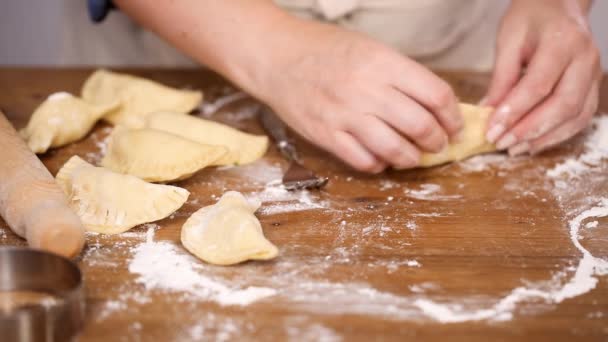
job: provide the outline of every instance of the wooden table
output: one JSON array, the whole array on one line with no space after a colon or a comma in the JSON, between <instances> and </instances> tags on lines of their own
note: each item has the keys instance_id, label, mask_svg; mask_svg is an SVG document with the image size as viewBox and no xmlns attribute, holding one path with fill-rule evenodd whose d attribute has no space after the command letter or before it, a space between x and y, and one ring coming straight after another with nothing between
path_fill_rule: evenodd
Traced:
<instances>
[{"instance_id":1,"label":"wooden table","mask_svg":"<svg viewBox=\"0 0 608 342\"><path fill-rule=\"evenodd\" d=\"M374 177L354 173L324 153L300 141L307 165L331 179L328 187L320 192L286 194L267 184L277 179L286 164L273 147L262 161L243 168L203 170L190 179L177 183L192 193L188 202L174 215L151 226L139 227L119 236L88 235L88 246L79 260L87 285L88 321L80 340L84 341L287 340L404 340L408 339L453 340L608 340L608 276L599 276L596 288L558 303L531 297L503 310L494 306L516 288L539 288L541 293L557 292L572 277L582 255L570 238L568 221L596 204L601 196L608 197L608 165L576 179L550 179L545 172L568 157L576 157L583 149L582 136L561 147L534 158L485 157L432 169L385 173ZM267 237L280 248L280 256L272 262L252 262L230 267L213 267L189 258L179 243L180 227L190 214L230 189L266 199L259 216ZM247 305L220 305L217 293L205 293L204 284L196 291L145 287L140 275L128 270L142 245L149 247L160 241L174 249L191 266L177 265L168 276L178 279L186 269L229 289L227 293L253 285L274 290L272 295ZM51 92L66 91L77 93L89 70L23 69L0 68L0 106L18 128L24 125L33 109ZM218 76L201 70L131 70L131 72L174 86L201 88L210 100L232 91ZM84 141L42 155L42 160L53 174L74 153L94 162L100 159L100 143L110 128L101 123ZM263 132L251 114L252 101L245 99L225 106L211 117L252 132ZM444 74L465 101L474 101L483 94L488 77L469 73ZM581 229L582 244L596 257L608 258L608 219L599 219L597 228ZM0 221L0 245L21 245L25 244ZM608 84L603 85L601 110L608 111ZM154 232L154 243L146 244L146 231ZM436 312L423 305L431 301L439 305Z\"/></svg>"}]
</instances>

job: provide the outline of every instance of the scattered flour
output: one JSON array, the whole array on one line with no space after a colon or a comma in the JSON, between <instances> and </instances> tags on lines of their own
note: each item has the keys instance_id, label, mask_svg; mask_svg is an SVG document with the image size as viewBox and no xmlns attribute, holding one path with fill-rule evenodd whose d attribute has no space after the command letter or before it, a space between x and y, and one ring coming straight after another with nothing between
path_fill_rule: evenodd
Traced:
<instances>
[{"instance_id":1,"label":"scattered flour","mask_svg":"<svg viewBox=\"0 0 608 342\"><path fill-rule=\"evenodd\" d=\"M441 186L437 184L422 184L419 189L405 189L404 192L408 197L423 200L430 200L437 201L454 199L461 198L461 195L441 195Z\"/></svg>"},{"instance_id":2,"label":"scattered flour","mask_svg":"<svg viewBox=\"0 0 608 342\"><path fill-rule=\"evenodd\" d=\"M475 156L460 162L458 164L464 171L471 172L480 172L488 170L492 168L500 167L511 161L505 154L484 154Z\"/></svg>"},{"instance_id":3,"label":"scattered flour","mask_svg":"<svg viewBox=\"0 0 608 342\"><path fill-rule=\"evenodd\" d=\"M579 243L578 234L583 221L589 218L608 216L608 198L604 198L598 205L581 213L569 222L570 230L570 238L575 247L583 254L572 278L560 287L545 290L528 287L518 287L491 307L487 309L483 309L467 311L458 305L452 305L440 304L428 299L418 299L413 303L428 316L440 322L449 323L483 320L506 320L511 319L515 308L518 303L528 300L538 299L553 303L559 303L566 299L575 297L585 293L595 288L598 281L596 276L608 274L608 261L594 256Z\"/></svg>"},{"instance_id":4,"label":"scattered flour","mask_svg":"<svg viewBox=\"0 0 608 342\"><path fill-rule=\"evenodd\" d=\"M139 275L135 282L143 284L147 290L160 290L189 293L198 299L214 301L221 305L247 305L267 297L274 296L278 291L272 288L251 286L241 289L231 287L220 281L205 276L200 262L170 242L153 242L154 229L149 228L146 242L132 248L133 256L129 264L129 272Z\"/></svg>"},{"instance_id":5,"label":"scattered flour","mask_svg":"<svg viewBox=\"0 0 608 342\"><path fill-rule=\"evenodd\" d=\"M322 209L327 207L327 203L320 201L307 190L289 191L282 185L280 180L267 183L266 186L262 191L250 193L246 197L262 202L263 205L258 212L265 215L270 215L287 212L303 211L317 209Z\"/></svg>"},{"instance_id":6,"label":"scattered flour","mask_svg":"<svg viewBox=\"0 0 608 342\"><path fill-rule=\"evenodd\" d=\"M558 178L564 176L567 178L575 178L579 177L584 173L588 172L601 165L601 161L608 158L608 115L603 115L595 118L593 122L593 130L587 138L585 142L585 152L576 158L569 158L546 172L547 176L554 178Z\"/></svg>"},{"instance_id":7,"label":"scattered flour","mask_svg":"<svg viewBox=\"0 0 608 342\"><path fill-rule=\"evenodd\" d=\"M320 324L316 323L303 326L299 325L287 325L286 329L288 341L306 341L329 342L338 342L343 340L341 336L340 336L333 330Z\"/></svg>"},{"instance_id":8,"label":"scattered flour","mask_svg":"<svg viewBox=\"0 0 608 342\"><path fill-rule=\"evenodd\" d=\"M585 228L589 229L590 228L596 228L598 226L599 222L597 221L592 221L585 224Z\"/></svg>"}]
</instances>

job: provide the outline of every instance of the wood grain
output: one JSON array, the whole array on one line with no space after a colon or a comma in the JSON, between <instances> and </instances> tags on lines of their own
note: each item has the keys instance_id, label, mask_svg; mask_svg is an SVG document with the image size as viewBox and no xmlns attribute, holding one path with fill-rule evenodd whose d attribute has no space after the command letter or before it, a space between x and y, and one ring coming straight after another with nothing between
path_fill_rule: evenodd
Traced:
<instances>
[{"instance_id":1,"label":"wood grain","mask_svg":"<svg viewBox=\"0 0 608 342\"><path fill-rule=\"evenodd\" d=\"M577 338L602 341L608 339L608 277L600 277L596 289L558 304L527 300L516 307L513 318L505 321L473 321L445 324L436 321L411 308L411 301L422 298L474 308L487 308L519 286L548 281L562 272L567 280L568 267L577 265L581 253L572 245L568 232L568 219L594 204L592 199L608 195L608 170L585 179L568 181L566 190L557 191L552 181L544 176L547 169L582 150L582 136L537 157L495 162L477 173L470 170L471 165L455 164L425 170L391 171L374 177L355 173L325 153L299 140L306 165L331 180L326 190L309 194L322 208L285 212L283 203L266 202L259 216L268 239L280 248L280 256L273 262L252 262L229 268L201 266L206 275L232 284L276 286L279 295L245 306L224 306L169 291L146 290L128 270L132 249L144 241L146 227L137 227L126 236L88 236L88 246L80 260L87 286L88 320L81 341L214 340L315 340L336 338L365 341L374 340L572 340ZM179 246L179 228L190 214L228 189L259 195L271 173L287 166L274 147L261 162L248 169L207 169L178 184L192 192L189 202L172 217L159 222L154 240L172 242ZM0 105L17 128L24 125L33 109L49 94L58 91L78 92L90 69L26 69L0 68ZM144 69L128 71L174 86L201 88L209 100L219 96L227 85L220 77L207 71ZM90 161L100 156L98 144L108 132L106 124L99 124L91 135L80 142L47 153L40 158L53 174L75 153ZM488 81L487 75L459 72L441 74L452 84L463 101L473 102L482 96ZM212 118L255 133L263 133L256 121L239 115L253 104L250 99L228 105ZM582 232L582 243L597 257L608 258L608 219L599 219L599 227ZM0 221L0 245L24 245L24 241L15 236ZM436 198L424 197L425 183L441 187ZM608 112L608 82L602 88L601 111ZM303 281L312 283L310 291L297 298ZM421 267L406 265L415 260ZM382 295L370 296L372 290Z\"/></svg>"}]
</instances>

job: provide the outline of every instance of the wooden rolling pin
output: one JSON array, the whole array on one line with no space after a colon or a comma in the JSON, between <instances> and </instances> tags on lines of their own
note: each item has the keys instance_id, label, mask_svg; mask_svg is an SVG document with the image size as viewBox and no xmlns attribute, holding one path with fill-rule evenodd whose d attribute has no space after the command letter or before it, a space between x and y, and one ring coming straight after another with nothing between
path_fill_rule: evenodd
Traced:
<instances>
[{"instance_id":1,"label":"wooden rolling pin","mask_svg":"<svg viewBox=\"0 0 608 342\"><path fill-rule=\"evenodd\" d=\"M0 214L12 230L18 235L27 239L29 246L50 251L69 257L73 257L80 253L84 244L84 228L79 218L69 207L65 196L50 173L20 137L1 111L0 113Z\"/></svg>"}]
</instances>

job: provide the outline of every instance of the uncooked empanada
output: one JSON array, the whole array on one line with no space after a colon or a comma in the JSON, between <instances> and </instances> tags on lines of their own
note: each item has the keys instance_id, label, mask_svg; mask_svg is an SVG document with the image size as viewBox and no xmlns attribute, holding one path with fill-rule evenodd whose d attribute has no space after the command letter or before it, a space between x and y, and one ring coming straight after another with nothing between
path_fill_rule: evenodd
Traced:
<instances>
[{"instance_id":1,"label":"uncooked empanada","mask_svg":"<svg viewBox=\"0 0 608 342\"><path fill-rule=\"evenodd\" d=\"M105 70L97 70L87 79L82 89L82 98L92 103L104 103L119 100L121 104L119 108L103 118L114 124L124 124L128 125L131 120L137 120L137 117L156 111L170 111L180 113L188 113L199 105L202 100L202 92L198 91L174 89L146 79L124 74L116 73Z\"/></svg>"},{"instance_id":2,"label":"uncooked empanada","mask_svg":"<svg viewBox=\"0 0 608 342\"><path fill-rule=\"evenodd\" d=\"M166 131L189 139L203 144L224 146L229 149L229 154L215 163L215 165L248 164L262 157L265 153L268 147L268 137L261 135L254 135L242 132L229 126L216 122L199 118L189 115L177 115L167 112L158 112L147 115L144 120L144 127Z\"/></svg>"},{"instance_id":3,"label":"uncooked empanada","mask_svg":"<svg viewBox=\"0 0 608 342\"><path fill-rule=\"evenodd\" d=\"M248 260L266 260L274 258L278 253L278 249L264 237L259 220L255 217L254 212L259 208L260 203L249 203L241 193L229 190L216 204L202 208L190 216L183 226L181 233L181 240L186 249L204 261L212 264L223 265L229 265L238 263Z\"/></svg>"},{"instance_id":4,"label":"uncooked empanada","mask_svg":"<svg viewBox=\"0 0 608 342\"><path fill-rule=\"evenodd\" d=\"M168 182L187 178L196 172L222 158L228 151L225 147L201 144L185 138L166 132L153 129L130 129L122 127L116 127L110 136L107 153L101 162L102 166L116 172L129 174L151 182Z\"/></svg>"},{"instance_id":5,"label":"uncooked empanada","mask_svg":"<svg viewBox=\"0 0 608 342\"><path fill-rule=\"evenodd\" d=\"M124 232L140 224L156 221L164 218L180 208L185 202L190 194L187 190L173 186L148 183L134 176L119 174L101 167L96 167L86 162L77 156L73 156L61 169L56 176L56 180L68 197L70 206L80 217L87 230L107 234L115 234Z\"/></svg>"},{"instance_id":6,"label":"uncooked empanada","mask_svg":"<svg viewBox=\"0 0 608 342\"><path fill-rule=\"evenodd\" d=\"M428 167L441 164L452 161L462 160L477 154L494 151L496 150L495 146L487 141L485 136L486 126L493 109L490 107L483 107L461 103L459 107L464 119L464 128L460 142L450 144L445 150L439 153L426 153L422 155L420 165L422 167Z\"/></svg>"},{"instance_id":7,"label":"uncooked empanada","mask_svg":"<svg viewBox=\"0 0 608 342\"><path fill-rule=\"evenodd\" d=\"M118 107L118 101L101 103L100 101L99 105L90 104L68 93L62 92L50 95L33 113L26 127L20 131L21 136L25 139L31 150L35 153L44 153L51 147L58 147L82 139L92 128L97 121L104 115L110 111Z\"/></svg>"}]
</instances>

